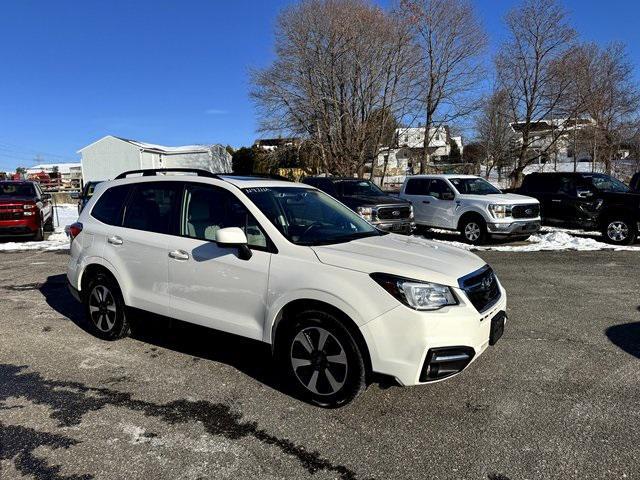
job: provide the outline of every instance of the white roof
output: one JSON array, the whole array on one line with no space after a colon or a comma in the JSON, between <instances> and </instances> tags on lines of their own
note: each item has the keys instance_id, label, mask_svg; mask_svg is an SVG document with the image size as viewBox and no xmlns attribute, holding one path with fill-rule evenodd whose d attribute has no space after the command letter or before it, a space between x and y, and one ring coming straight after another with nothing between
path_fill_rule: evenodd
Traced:
<instances>
[{"instance_id":1,"label":"white roof","mask_svg":"<svg viewBox=\"0 0 640 480\"><path fill-rule=\"evenodd\" d=\"M189 153L202 153L210 151L215 145L195 144L197 145L188 145L172 147L149 143L110 135L108 135L84 147L78 151L78 153L93 145L94 145L107 138L114 138L133 145L141 149L141 150L155 152L168 154Z\"/></svg>"},{"instance_id":2,"label":"white roof","mask_svg":"<svg viewBox=\"0 0 640 480\"><path fill-rule=\"evenodd\" d=\"M59 173L70 173L71 168L81 168L81 163L69 162L67 163L55 163L41 164L33 166L27 168L27 173L37 173L43 171L47 172L51 172L55 166L58 168Z\"/></svg>"},{"instance_id":3,"label":"white roof","mask_svg":"<svg viewBox=\"0 0 640 480\"><path fill-rule=\"evenodd\" d=\"M421 174L417 175L406 176L407 179L414 178L471 178L481 178L476 175L460 174Z\"/></svg>"}]
</instances>

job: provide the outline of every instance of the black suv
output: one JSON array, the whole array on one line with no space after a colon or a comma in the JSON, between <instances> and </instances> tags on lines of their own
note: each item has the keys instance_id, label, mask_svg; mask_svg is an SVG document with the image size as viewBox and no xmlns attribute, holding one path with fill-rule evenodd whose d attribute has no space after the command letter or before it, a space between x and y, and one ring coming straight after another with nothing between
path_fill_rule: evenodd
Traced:
<instances>
[{"instance_id":1,"label":"black suv","mask_svg":"<svg viewBox=\"0 0 640 480\"><path fill-rule=\"evenodd\" d=\"M321 177L307 177L302 182L315 187L332 196L356 212L362 217L380 229L407 234L411 233L415 227L412 204L406 201L385 193L376 185L370 181L356 178Z\"/></svg>"},{"instance_id":2,"label":"black suv","mask_svg":"<svg viewBox=\"0 0 640 480\"><path fill-rule=\"evenodd\" d=\"M562 226L570 228L595 229L601 230L606 241L613 244L632 244L638 235L640 219L640 192L634 192L625 184L611 176L599 173L533 173L526 176L521 187L512 192L534 197L539 200L542 208L542 220L544 224Z\"/></svg>"}]
</instances>

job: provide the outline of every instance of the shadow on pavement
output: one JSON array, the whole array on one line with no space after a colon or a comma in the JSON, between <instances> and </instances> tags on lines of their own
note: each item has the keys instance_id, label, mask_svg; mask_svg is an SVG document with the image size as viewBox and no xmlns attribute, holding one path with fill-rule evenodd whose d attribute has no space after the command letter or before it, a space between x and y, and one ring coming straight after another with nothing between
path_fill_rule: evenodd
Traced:
<instances>
[{"instance_id":1,"label":"shadow on pavement","mask_svg":"<svg viewBox=\"0 0 640 480\"><path fill-rule=\"evenodd\" d=\"M247 375L272 388L289 394L288 389L283 388L275 370L269 344L187 323L131 309L128 313L132 328L130 337L148 344L192 356L192 361L209 360L226 364L235 368ZM49 306L62 315L70 320L87 333L92 333L86 324L82 305L73 298L66 286L66 276L61 274L50 276L39 288ZM160 354L153 349L152 359Z\"/></svg>"},{"instance_id":2,"label":"shadow on pavement","mask_svg":"<svg viewBox=\"0 0 640 480\"><path fill-rule=\"evenodd\" d=\"M604 332L611 342L624 351L640 359L640 322L634 322L630 323L612 326ZM640 307L637 308L640 312Z\"/></svg>"}]
</instances>

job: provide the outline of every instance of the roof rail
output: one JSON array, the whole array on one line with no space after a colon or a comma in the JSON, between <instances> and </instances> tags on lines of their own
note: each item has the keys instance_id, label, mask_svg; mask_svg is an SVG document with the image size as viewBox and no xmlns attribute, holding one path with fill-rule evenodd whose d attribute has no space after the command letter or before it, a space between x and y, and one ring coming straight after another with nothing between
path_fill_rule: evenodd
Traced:
<instances>
[{"instance_id":1,"label":"roof rail","mask_svg":"<svg viewBox=\"0 0 640 480\"><path fill-rule=\"evenodd\" d=\"M216 174L206 170L189 168L161 168L159 169L143 169L126 171L116 176L114 180L122 179L134 174L142 174L142 176L155 176L159 174L170 173L191 173L201 177L218 178L220 174Z\"/></svg>"}]
</instances>

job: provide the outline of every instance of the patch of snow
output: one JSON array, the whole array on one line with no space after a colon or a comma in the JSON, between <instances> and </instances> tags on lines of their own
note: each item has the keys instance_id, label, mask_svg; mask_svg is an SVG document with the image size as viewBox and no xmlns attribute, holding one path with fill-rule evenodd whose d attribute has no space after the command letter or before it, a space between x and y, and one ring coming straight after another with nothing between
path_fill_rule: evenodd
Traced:
<instances>
[{"instance_id":1,"label":"patch of snow","mask_svg":"<svg viewBox=\"0 0 640 480\"><path fill-rule=\"evenodd\" d=\"M61 204L54 207L54 224L55 228L53 232L46 236L46 240L40 242L32 241L15 241L0 243L0 251L23 251L44 250L48 251L59 250L64 250L69 248L69 238L64 230L65 226L73 223L78 219L77 205L73 204Z\"/></svg>"}]
</instances>

